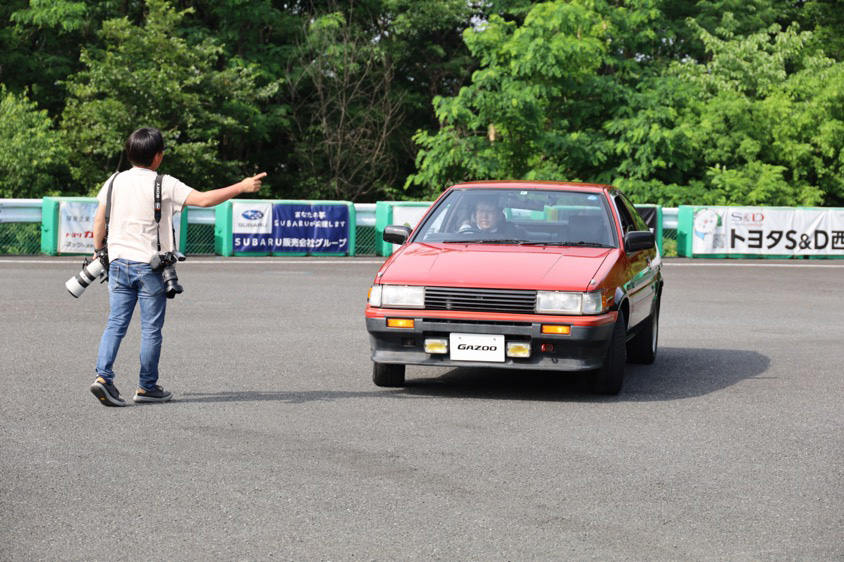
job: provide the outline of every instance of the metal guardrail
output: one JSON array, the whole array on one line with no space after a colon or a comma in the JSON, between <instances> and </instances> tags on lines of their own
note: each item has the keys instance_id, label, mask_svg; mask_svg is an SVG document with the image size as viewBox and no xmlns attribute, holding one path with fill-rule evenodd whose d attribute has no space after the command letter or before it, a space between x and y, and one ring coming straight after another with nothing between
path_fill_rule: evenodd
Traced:
<instances>
[{"instance_id":1,"label":"metal guardrail","mask_svg":"<svg viewBox=\"0 0 844 562\"><path fill-rule=\"evenodd\" d=\"M42 199L0 199L0 223L25 222L41 222L42 218Z\"/></svg>"},{"instance_id":2,"label":"metal guardrail","mask_svg":"<svg viewBox=\"0 0 844 562\"><path fill-rule=\"evenodd\" d=\"M43 219L41 213L42 199L0 199L0 222L39 222ZM356 213L356 226L374 227L376 223L376 203L359 203L354 205ZM213 225L215 221L215 210L211 208L188 206L188 224ZM663 227L667 229L677 229L678 208L663 207Z\"/></svg>"},{"instance_id":3,"label":"metal guardrail","mask_svg":"<svg viewBox=\"0 0 844 562\"><path fill-rule=\"evenodd\" d=\"M672 230L676 230L678 226L678 213L679 211L677 207L662 207L663 221L663 229Z\"/></svg>"},{"instance_id":4,"label":"metal guardrail","mask_svg":"<svg viewBox=\"0 0 844 562\"><path fill-rule=\"evenodd\" d=\"M188 225L197 225L193 228L189 228L188 249L189 253L213 253L213 242L215 219L215 209L188 206ZM0 199L0 223L40 223L42 219L42 199ZM356 250L358 255L375 253L376 203L359 203L354 205L356 214L356 227L358 231ZM663 207L663 228L675 237L678 221L678 208ZM36 231L22 225L13 232L9 231L7 238L15 237L19 241L40 234L40 226ZM38 245L33 243L30 252L38 252ZM0 244L4 241L0 236Z\"/></svg>"}]
</instances>

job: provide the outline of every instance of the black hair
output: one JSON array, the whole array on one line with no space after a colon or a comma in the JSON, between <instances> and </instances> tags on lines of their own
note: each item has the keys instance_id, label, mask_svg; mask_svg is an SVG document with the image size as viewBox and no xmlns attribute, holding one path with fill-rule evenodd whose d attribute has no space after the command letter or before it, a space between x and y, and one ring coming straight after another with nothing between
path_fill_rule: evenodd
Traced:
<instances>
[{"instance_id":1,"label":"black hair","mask_svg":"<svg viewBox=\"0 0 844 562\"><path fill-rule=\"evenodd\" d=\"M147 167L151 165L156 154L164 151L164 143L162 134L159 129L145 127L137 130L128 137L125 147L128 159L133 165Z\"/></svg>"}]
</instances>

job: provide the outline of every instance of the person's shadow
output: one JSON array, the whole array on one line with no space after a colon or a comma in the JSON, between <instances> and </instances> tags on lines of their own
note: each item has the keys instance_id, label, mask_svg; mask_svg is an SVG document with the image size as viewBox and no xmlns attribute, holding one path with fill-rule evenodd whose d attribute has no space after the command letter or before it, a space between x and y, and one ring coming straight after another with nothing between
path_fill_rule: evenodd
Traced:
<instances>
[{"instance_id":1,"label":"person's shadow","mask_svg":"<svg viewBox=\"0 0 844 562\"><path fill-rule=\"evenodd\" d=\"M656 401L681 399L705 395L728 387L747 379L760 379L769 367L770 358L755 351L723 349L677 348L660 348L655 365L638 365L628 364L623 389L618 396L602 396L588 392L587 373L476 368L453 368L438 376L426 376L427 367L407 367L407 384L403 388L362 391L331 390L295 391L236 391L213 393L184 393L178 401L196 403L270 401L280 401L294 404L355 398L381 398L406 399L432 397L446 397L509 400L568 401Z\"/></svg>"},{"instance_id":2,"label":"person's shadow","mask_svg":"<svg viewBox=\"0 0 844 562\"><path fill-rule=\"evenodd\" d=\"M733 385L746 379L761 378L770 365L770 358L754 351L723 349L676 348L660 348L654 365L627 364L623 389L618 396L600 396L588 391L588 373L573 373L546 371L524 371L500 369L455 368L436 378L409 378L404 392L414 395L491 399L561 401L650 401L673 400L705 395Z\"/></svg>"}]
</instances>

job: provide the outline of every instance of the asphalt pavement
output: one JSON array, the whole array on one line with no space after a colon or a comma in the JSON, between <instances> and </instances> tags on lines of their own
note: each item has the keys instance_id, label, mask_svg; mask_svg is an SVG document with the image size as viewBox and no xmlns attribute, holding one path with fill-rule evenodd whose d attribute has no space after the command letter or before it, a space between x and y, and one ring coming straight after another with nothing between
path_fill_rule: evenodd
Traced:
<instances>
[{"instance_id":1,"label":"asphalt pavement","mask_svg":"<svg viewBox=\"0 0 844 562\"><path fill-rule=\"evenodd\" d=\"M409 367L406 389L374 387L363 315L366 293L379 264L377 259L233 259L192 257L177 268L186 292L168 304L160 382L176 396L171 403L105 409L90 393L98 344L107 314L107 287L95 284L77 301L65 291L64 282L79 269L78 258L0 258L0 560L844 560L844 323L840 307L844 261L730 261L666 260L659 357L653 366L629 366L623 392L617 397L590 396L581 378L565 374ZM140 332L135 318L116 363L117 385L128 399L137 381Z\"/></svg>"}]
</instances>

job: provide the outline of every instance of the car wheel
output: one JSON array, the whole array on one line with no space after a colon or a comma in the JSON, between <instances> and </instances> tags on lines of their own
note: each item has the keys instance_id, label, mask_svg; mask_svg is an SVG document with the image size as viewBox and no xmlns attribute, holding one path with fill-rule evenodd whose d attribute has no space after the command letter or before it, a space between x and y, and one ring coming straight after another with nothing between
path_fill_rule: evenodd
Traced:
<instances>
[{"instance_id":1,"label":"car wheel","mask_svg":"<svg viewBox=\"0 0 844 562\"><path fill-rule=\"evenodd\" d=\"M645 324L640 331L627 345L627 356L629 361L633 363L648 364L652 364L655 360L657 354L659 317L660 307L660 301L658 298L654 304L652 315L645 320Z\"/></svg>"},{"instance_id":2,"label":"car wheel","mask_svg":"<svg viewBox=\"0 0 844 562\"><path fill-rule=\"evenodd\" d=\"M609 395L618 394L622 387L624 377L626 356L626 328L623 314L619 312L612 334L606 357L603 366L594 372L590 381L591 390L596 393Z\"/></svg>"},{"instance_id":3,"label":"car wheel","mask_svg":"<svg viewBox=\"0 0 844 562\"><path fill-rule=\"evenodd\" d=\"M397 364L391 364L373 363L373 380L374 384L380 387L400 387L405 385L405 365Z\"/></svg>"}]
</instances>

